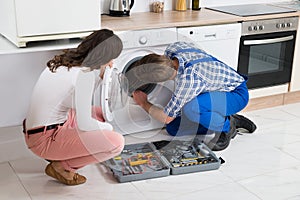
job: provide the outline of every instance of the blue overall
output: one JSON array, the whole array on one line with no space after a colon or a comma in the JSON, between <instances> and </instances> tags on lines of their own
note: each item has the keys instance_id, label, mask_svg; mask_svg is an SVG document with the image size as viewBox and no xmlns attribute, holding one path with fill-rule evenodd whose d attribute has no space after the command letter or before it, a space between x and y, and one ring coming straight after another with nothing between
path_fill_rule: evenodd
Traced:
<instances>
[{"instance_id":1,"label":"blue overall","mask_svg":"<svg viewBox=\"0 0 300 200\"><path fill-rule=\"evenodd\" d=\"M199 134L203 135L208 134L215 132L221 132L228 133L230 129L230 115L235 114L245 108L249 100L248 89L246 85L247 77L241 75L244 77L245 81L240 85L232 91L228 92L220 91L216 91L201 93L196 97L186 104L184 106L181 111L181 116L175 118L173 121L166 125L166 129L169 134L175 136L181 136L186 135ZM185 68L186 67L193 65L199 62L204 62L217 61L222 62L211 56L204 58L191 61L185 64Z\"/></svg>"}]
</instances>

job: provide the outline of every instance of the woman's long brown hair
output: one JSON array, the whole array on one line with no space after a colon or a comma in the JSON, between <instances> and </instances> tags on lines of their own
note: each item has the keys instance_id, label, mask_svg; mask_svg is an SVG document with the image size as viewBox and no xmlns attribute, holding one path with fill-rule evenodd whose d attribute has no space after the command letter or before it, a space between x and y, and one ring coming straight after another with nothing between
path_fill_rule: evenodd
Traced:
<instances>
[{"instance_id":1,"label":"woman's long brown hair","mask_svg":"<svg viewBox=\"0 0 300 200\"><path fill-rule=\"evenodd\" d=\"M102 65L107 63L111 60L119 56L123 48L122 42L118 36L113 33L113 31L107 29L103 29L98 31L93 32L92 34L88 36L80 43L76 49L67 49L63 51L63 54L54 56L54 57L46 63L51 72L55 72L58 67L63 66L67 67L69 69L75 66L81 66L90 67L92 71L94 69L98 69Z\"/></svg>"}]
</instances>

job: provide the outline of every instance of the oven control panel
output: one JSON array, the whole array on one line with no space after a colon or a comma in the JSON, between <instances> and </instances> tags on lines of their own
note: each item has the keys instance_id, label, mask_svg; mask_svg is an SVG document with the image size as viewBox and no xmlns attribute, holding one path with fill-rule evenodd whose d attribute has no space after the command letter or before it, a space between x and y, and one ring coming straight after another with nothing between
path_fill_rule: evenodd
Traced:
<instances>
[{"instance_id":1,"label":"oven control panel","mask_svg":"<svg viewBox=\"0 0 300 200\"><path fill-rule=\"evenodd\" d=\"M260 34L276 32L291 31L296 31L298 27L298 17L287 17L289 18L284 18L272 19L264 20L248 21L242 22L242 35L249 35Z\"/></svg>"}]
</instances>

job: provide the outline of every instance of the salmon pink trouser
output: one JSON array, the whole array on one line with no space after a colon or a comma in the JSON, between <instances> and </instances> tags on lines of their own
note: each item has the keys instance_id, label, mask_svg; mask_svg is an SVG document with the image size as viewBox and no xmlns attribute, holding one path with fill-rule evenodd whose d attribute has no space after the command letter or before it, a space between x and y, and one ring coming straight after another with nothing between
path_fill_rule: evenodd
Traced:
<instances>
[{"instance_id":1,"label":"salmon pink trouser","mask_svg":"<svg viewBox=\"0 0 300 200\"><path fill-rule=\"evenodd\" d=\"M38 156L48 160L56 161L60 161L62 165L65 169L73 172L87 165L104 161L109 159L121 153L124 146L124 137L120 134L116 132L107 130L84 131L80 131L77 127L75 110L71 110L69 113L68 119L63 126L59 126L55 129L50 130L39 133L29 135L25 133L25 140L29 149ZM104 121L101 108L99 107L93 107L93 117L100 121Z\"/></svg>"}]
</instances>

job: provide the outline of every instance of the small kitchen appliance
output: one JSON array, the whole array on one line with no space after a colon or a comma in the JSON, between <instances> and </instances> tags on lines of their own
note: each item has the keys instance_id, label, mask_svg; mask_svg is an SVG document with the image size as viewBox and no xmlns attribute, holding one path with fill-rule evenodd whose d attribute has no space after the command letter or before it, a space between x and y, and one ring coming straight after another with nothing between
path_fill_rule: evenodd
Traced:
<instances>
[{"instance_id":1,"label":"small kitchen appliance","mask_svg":"<svg viewBox=\"0 0 300 200\"><path fill-rule=\"evenodd\" d=\"M134 0L111 0L110 4L109 15L114 16L122 17L123 16L129 16L130 14L130 10L133 6L134 4Z\"/></svg>"}]
</instances>

